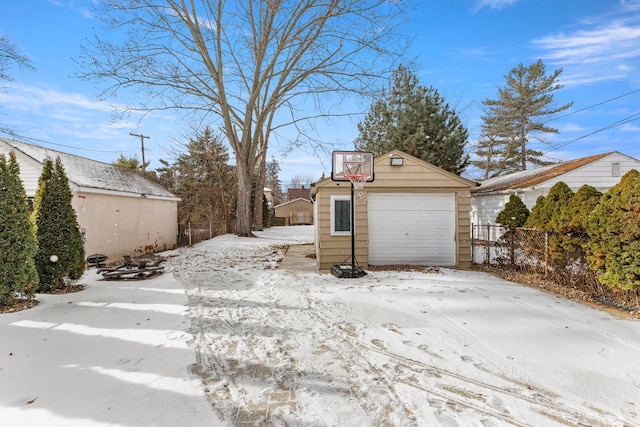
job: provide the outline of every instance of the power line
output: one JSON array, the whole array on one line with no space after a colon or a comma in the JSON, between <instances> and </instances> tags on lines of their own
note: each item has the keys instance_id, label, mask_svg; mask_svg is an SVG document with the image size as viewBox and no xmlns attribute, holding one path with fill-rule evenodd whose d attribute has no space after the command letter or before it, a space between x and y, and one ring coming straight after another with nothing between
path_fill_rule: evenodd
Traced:
<instances>
[{"instance_id":1,"label":"power line","mask_svg":"<svg viewBox=\"0 0 640 427\"><path fill-rule=\"evenodd\" d=\"M23 135L11 133L10 136L14 137L18 137L26 140L38 142L51 145L83 151L95 152L100 153L120 153L124 152L137 151L137 149L121 150L99 150L66 145L62 144L55 143L48 141Z\"/></svg>"},{"instance_id":2,"label":"power line","mask_svg":"<svg viewBox=\"0 0 640 427\"><path fill-rule=\"evenodd\" d=\"M554 121L584 111L604 104L636 93L640 92L640 89L639 89L611 98L583 108L563 115L553 118L547 121Z\"/></svg>"},{"instance_id":3,"label":"power line","mask_svg":"<svg viewBox=\"0 0 640 427\"><path fill-rule=\"evenodd\" d=\"M556 145L542 154L546 154L559 148L564 147L580 140L598 133L632 122L636 120L640 119L640 112L639 112L604 127L590 133L568 141L564 143Z\"/></svg>"}]
</instances>

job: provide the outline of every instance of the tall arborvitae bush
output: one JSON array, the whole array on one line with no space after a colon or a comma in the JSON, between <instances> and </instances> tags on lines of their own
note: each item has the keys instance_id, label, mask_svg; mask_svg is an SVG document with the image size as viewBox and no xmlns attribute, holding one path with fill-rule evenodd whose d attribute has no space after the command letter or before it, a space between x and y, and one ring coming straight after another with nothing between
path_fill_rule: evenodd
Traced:
<instances>
[{"instance_id":1,"label":"tall arborvitae bush","mask_svg":"<svg viewBox=\"0 0 640 427\"><path fill-rule=\"evenodd\" d=\"M559 232L564 227L565 217L562 212L566 209L574 195L573 191L563 182L558 182L550 188L549 193L544 198L539 197L526 223L527 227L534 228L541 231L548 232L553 232L548 235L547 244L547 249L543 248L544 241L537 239L532 243L529 253L536 253L540 260L546 260L547 264L551 267L549 271L558 278L564 277L563 273L570 262L568 254L566 254L563 248L563 237ZM548 257L543 256L547 250Z\"/></svg>"},{"instance_id":2,"label":"tall arborvitae bush","mask_svg":"<svg viewBox=\"0 0 640 427\"><path fill-rule=\"evenodd\" d=\"M497 223L502 225L507 228L511 229L524 226L530 214L529 210L521 199L521 198L514 194L512 194L509 199L504 208L498 215L496 219Z\"/></svg>"},{"instance_id":3,"label":"tall arborvitae bush","mask_svg":"<svg viewBox=\"0 0 640 427\"><path fill-rule=\"evenodd\" d=\"M565 263L564 268L568 277L572 278L575 283L588 284L594 284L594 277L589 268L586 259L585 245L589 242L585 226L588 218L600 201L603 194L590 185L583 185L560 212L561 217L556 230L559 241L559 247L561 258ZM555 243L555 236L551 241Z\"/></svg>"},{"instance_id":4,"label":"tall arborvitae bush","mask_svg":"<svg viewBox=\"0 0 640 427\"><path fill-rule=\"evenodd\" d=\"M46 292L64 287L64 278L78 279L84 270L84 246L76 215L71 203L72 197L70 185L60 159L58 157L55 163L50 159L45 160L35 198L34 215L36 226L38 246L38 250L35 260L40 281L39 292Z\"/></svg>"},{"instance_id":5,"label":"tall arborvitae bush","mask_svg":"<svg viewBox=\"0 0 640 427\"><path fill-rule=\"evenodd\" d=\"M38 281L34 260L34 256L37 250L34 227L30 217L28 202L24 187L19 175L20 170L14 153L10 151L8 162L4 155L0 155L0 305L10 305L18 298L31 297L35 291Z\"/></svg>"},{"instance_id":6,"label":"tall arborvitae bush","mask_svg":"<svg viewBox=\"0 0 640 427\"><path fill-rule=\"evenodd\" d=\"M559 231L563 225L563 217L562 212L566 207L574 195L573 191L563 182L559 182L552 186L546 197L540 196L537 200L536 204L532 209L531 214L526 223L526 227L535 228L542 231Z\"/></svg>"},{"instance_id":7,"label":"tall arborvitae bush","mask_svg":"<svg viewBox=\"0 0 640 427\"><path fill-rule=\"evenodd\" d=\"M604 194L599 205L594 208L586 223L586 228L589 235L587 259L591 268L595 271L600 282L610 286L640 292L640 173L636 170L632 170L621 178L620 182Z\"/></svg>"},{"instance_id":8,"label":"tall arborvitae bush","mask_svg":"<svg viewBox=\"0 0 640 427\"><path fill-rule=\"evenodd\" d=\"M602 197L602 193L592 186L586 184L579 188L567 205L561 212L561 216L560 227L558 231L564 234L587 239L586 224L588 218L591 213L600 202Z\"/></svg>"},{"instance_id":9,"label":"tall arborvitae bush","mask_svg":"<svg viewBox=\"0 0 640 427\"><path fill-rule=\"evenodd\" d=\"M517 242L519 234L517 229L525 224L530 213L523 201L517 195L512 194L509 199L504 208L496 218L496 222L507 228L507 230L501 237L501 241L507 244L508 252L508 258L509 262L512 267L517 267L516 258L516 251L519 245Z\"/></svg>"}]
</instances>

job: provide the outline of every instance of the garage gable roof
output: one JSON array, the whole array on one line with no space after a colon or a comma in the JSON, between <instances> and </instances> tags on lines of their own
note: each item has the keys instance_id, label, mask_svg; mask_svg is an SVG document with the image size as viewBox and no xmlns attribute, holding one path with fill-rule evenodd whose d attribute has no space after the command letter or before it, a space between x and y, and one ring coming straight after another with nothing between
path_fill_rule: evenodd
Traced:
<instances>
[{"instance_id":1,"label":"garage gable roof","mask_svg":"<svg viewBox=\"0 0 640 427\"><path fill-rule=\"evenodd\" d=\"M604 158L613 154L622 154L617 152L610 152L578 159L513 173L489 179L481 182L479 186L471 191L476 194L487 193L513 189L528 188L538 185L546 181L575 170L579 168Z\"/></svg>"},{"instance_id":2,"label":"garage gable roof","mask_svg":"<svg viewBox=\"0 0 640 427\"><path fill-rule=\"evenodd\" d=\"M404 171L403 167L399 167L389 166L389 159L392 157L398 158L399 157L403 158L406 166L410 163L414 166L409 170L405 171L405 175L412 175L417 176L422 172L426 172L439 175L442 179L440 182L447 182L449 188L458 188L463 187L470 188L479 185L475 182L467 179L436 166L411 155L400 150L393 150L374 158L374 181L365 185L375 187L381 185L385 180L396 172ZM312 195L316 195L318 188L330 186L333 181L329 177L312 185ZM417 183L416 187L427 186L428 182L413 180ZM397 184L393 183L394 187Z\"/></svg>"},{"instance_id":3,"label":"garage gable roof","mask_svg":"<svg viewBox=\"0 0 640 427\"><path fill-rule=\"evenodd\" d=\"M113 165L62 152L39 146L5 138L0 138L0 141L5 143L15 150L43 165L46 158L60 157L69 181L76 186L86 189L95 189L120 192L142 194L161 197L176 198L173 194L158 184L142 176L134 170Z\"/></svg>"},{"instance_id":4,"label":"garage gable roof","mask_svg":"<svg viewBox=\"0 0 640 427\"><path fill-rule=\"evenodd\" d=\"M275 206L274 205L274 209L298 202L301 202L306 203L310 205L312 205L312 203L309 199L305 198L297 198L280 204Z\"/></svg>"},{"instance_id":5,"label":"garage gable roof","mask_svg":"<svg viewBox=\"0 0 640 427\"><path fill-rule=\"evenodd\" d=\"M375 158L374 163L374 168L380 166L388 164L388 159L391 157L401 157L409 160L431 171L442 175L466 187L474 187L480 184L462 177L439 167L425 161L400 150L396 149Z\"/></svg>"}]
</instances>

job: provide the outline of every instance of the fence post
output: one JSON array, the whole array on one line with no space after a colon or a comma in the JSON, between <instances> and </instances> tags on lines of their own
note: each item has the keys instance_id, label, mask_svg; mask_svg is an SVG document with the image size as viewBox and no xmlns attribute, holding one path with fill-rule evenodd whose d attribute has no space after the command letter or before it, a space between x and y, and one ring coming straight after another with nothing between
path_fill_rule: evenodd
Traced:
<instances>
[{"instance_id":1,"label":"fence post","mask_svg":"<svg viewBox=\"0 0 640 427\"><path fill-rule=\"evenodd\" d=\"M213 238L212 229L212 223L210 220L209 225L209 235L210 235L209 239L212 239Z\"/></svg>"},{"instance_id":2,"label":"fence post","mask_svg":"<svg viewBox=\"0 0 640 427\"><path fill-rule=\"evenodd\" d=\"M491 224L487 224L487 232L485 237L486 247L486 258L485 263L491 265L491 254L490 247L491 243L490 240Z\"/></svg>"},{"instance_id":3,"label":"fence post","mask_svg":"<svg viewBox=\"0 0 640 427\"><path fill-rule=\"evenodd\" d=\"M189 246L192 246L192 241L191 228L191 224L189 220L188 225L189 241Z\"/></svg>"},{"instance_id":4,"label":"fence post","mask_svg":"<svg viewBox=\"0 0 640 427\"><path fill-rule=\"evenodd\" d=\"M475 259L475 239L474 241L475 233L475 228L474 224L471 224L471 258L472 266L473 266Z\"/></svg>"},{"instance_id":5,"label":"fence post","mask_svg":"<svg viewBox=\"0 0 640 427\"><path fill-rule=\"evenodd\" d=\"M544 255L544 262L545 266L544 267L544 275L546 279L548 272L548 233L549 232L545 231L544 236L545 236Z\"/></svg>"}]
</instances>

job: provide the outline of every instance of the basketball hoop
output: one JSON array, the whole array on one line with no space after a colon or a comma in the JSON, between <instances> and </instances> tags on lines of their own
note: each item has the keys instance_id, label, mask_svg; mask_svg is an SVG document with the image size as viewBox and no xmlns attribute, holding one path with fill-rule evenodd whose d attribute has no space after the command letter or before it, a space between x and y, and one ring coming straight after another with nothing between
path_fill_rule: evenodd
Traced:
<instances>
[{"instance_id":1,"label":"basketball hoop","mask_svg":"<svg viewBox=\"0 0 640 427\"><path fill-rule=\"evenodd\" d=\"M364 183L368 180L369 176L370 175L362 174L345 174L344 177L351 182L354 188L354 189L361 190L364 188Z\"/></svg>"},{"instance_id":2,"label":"basketball hoop","mask_svg":"<svg viewBox=\"0 0 640 427\"><path fill-rule=\"evenodd\" d=\"M364 182L374 182L374 156L372 152L345 151L334 151L332 154L332 170L331 177L332 181L344 182L349 181L351 184L350 188L351 212L351 265L346 264L346 260L341 264L336 264L331 267L331 271L336 277L343 278L357 278L362 277L367 274L364 270L357 265L355 253L356 246L355 239L355 220L356 214L354 193L357 188L360 198L364 198Z\"/></svg>"}]
</instances>

